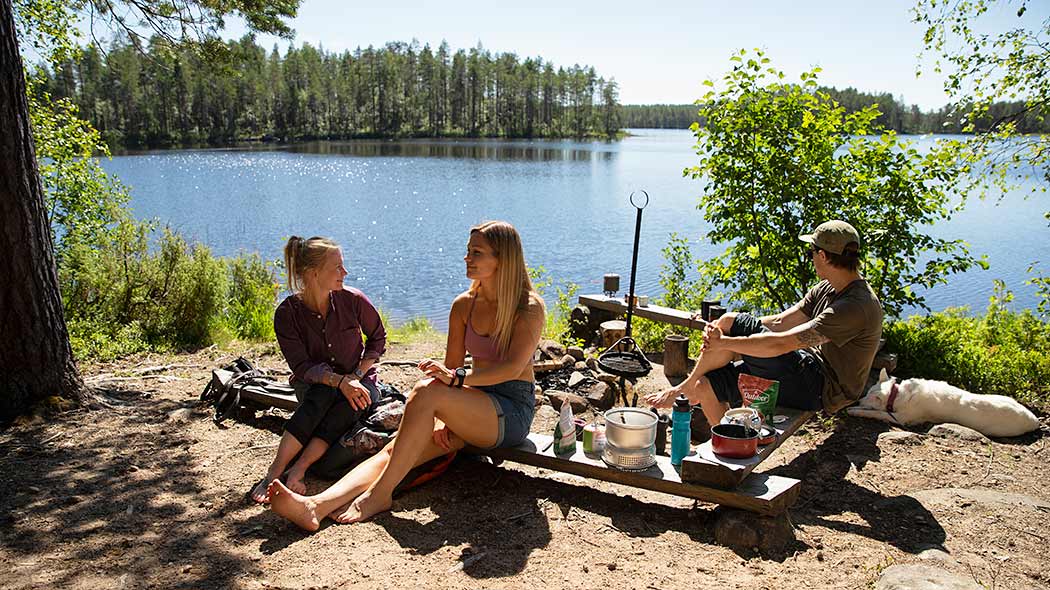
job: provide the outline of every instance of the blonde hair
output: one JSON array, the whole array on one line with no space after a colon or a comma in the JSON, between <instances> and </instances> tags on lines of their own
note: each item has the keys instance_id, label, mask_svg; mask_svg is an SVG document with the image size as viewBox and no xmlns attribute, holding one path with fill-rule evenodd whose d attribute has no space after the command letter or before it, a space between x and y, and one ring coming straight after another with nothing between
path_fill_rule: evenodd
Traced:
<instances>
[{"instance_id":1,"label":"blonde hair","mask_svg":"<svg viewBox=\"0 0 1050 590\"><path fill-rule=\"evenodd\" d=\"M513 332L513 327L519 312L527 308L531 298L537 300L542 308L543 302L531 283L526 266L520 237L517 231L510 223L502 221L487 221L471 228L470 234L479 234L487 241L497 259L497 309L495 325L492 335L496 340L498 351L504 356L509 348ZM475 295L481 285L476 279L470 287L470 292Z\"/></svg>"},{"instance_id":2,"label":"blonde hair","mask_svg":"<svg viewBox=\"0 0 1050 590\"><path fill-rule=\"evenodd\" d=\"M331 250L337 250L341 247L331 239L317 236L307 239L292 235L284 247L284 259L289 289L294 292L301 292L305 286L304 273L309 270L320 267Z\"/></svg>"}]
</instances>

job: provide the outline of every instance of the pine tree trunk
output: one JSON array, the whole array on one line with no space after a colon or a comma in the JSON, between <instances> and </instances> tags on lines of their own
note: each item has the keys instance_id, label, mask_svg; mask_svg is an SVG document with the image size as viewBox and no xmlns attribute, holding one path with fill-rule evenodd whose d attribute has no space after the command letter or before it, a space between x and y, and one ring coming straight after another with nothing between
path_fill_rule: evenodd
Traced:
<instances>
[{"instance_id":1,"label":"pine tree trunk","mask_svg":"<svg viewBox=\"0 0 1050 590\"><path fill-rule=\"evenodd\" d=\"M5 422L23 413L34 404L51 396L78 399L82 385L72 354L61 305L54 252L30 127L23 67L17 44L11 0L0 0L0 122L0 221L0 368L0 422Z\"/></svg>"}]
</instances>

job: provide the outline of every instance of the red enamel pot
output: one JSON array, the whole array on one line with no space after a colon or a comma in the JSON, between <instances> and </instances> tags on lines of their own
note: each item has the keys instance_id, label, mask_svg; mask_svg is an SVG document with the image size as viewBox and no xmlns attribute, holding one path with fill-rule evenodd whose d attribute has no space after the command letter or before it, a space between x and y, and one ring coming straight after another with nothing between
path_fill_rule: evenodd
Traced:
<instances>
[{"instance_id":1,"label":"red enamel pot","mask_svg":"<svg viewBox=\"0 0 1050 590\"><path fill-rule=\"evenodd\" d=\"M758 433L753 429L737 424L718 424L711 428L711 437L712 449L715 454L731 458L748 458L756 455L758 444Z\"/></svg>"}]
</instances>

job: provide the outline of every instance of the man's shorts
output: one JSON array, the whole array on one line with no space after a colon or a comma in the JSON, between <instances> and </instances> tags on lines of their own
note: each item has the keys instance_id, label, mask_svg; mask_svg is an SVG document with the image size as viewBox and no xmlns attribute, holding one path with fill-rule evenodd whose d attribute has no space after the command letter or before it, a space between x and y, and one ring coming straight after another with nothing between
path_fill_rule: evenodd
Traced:
<instances>
[{"instance_id":1,"label":"man's shorts","mask_svg":"<svg viewBox=\"0 0 1050 590\"><path fill-rule=\"evenodd\" d=\"M818 410L822 408L822 392L824 380L819 361L809 350L796 350L776 357L764 358L743 355L743 360L733 362L726 366L711 371L706 374L718 399L735 407L742 405L742 399L738 385L739 374L748 374L780 382L777 406L808 410ZM740 313L735 318L729 336L740 337L769 331L758 318L746 313Z\"/></svg>"}]
</instances>

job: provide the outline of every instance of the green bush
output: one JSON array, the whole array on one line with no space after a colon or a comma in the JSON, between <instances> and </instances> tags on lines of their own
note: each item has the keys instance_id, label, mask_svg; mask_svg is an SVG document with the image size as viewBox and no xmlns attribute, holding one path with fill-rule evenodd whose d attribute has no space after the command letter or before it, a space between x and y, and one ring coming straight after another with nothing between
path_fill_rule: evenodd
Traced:
<instances>
[{"instance_id":1,"label":"green bush","mask_svg":"<svg viewBox=\"0 0 1050 590\"><path fill-rule=\"evenodd\" d=\"M688 274L695 264L687 239L671 232L667 246L662 251L664 259L659 275L659 282L665 293L654 302L660 305L685 311L700 310L703 298L698 284L688 280ZM663 351L665 336L674 333L690 336L689 356L698 356L702 343L703 330L693 330L683 327L636 317L632 319L632 335L641 348L648 351Z\"/></svg>"},{"instance_id":2,"label":"green bush","mask_svg":"<svg viewBox=\"0 0 1050 590\"><path fill-rule=\"evenodd\" d=\"M64 306L74 353L80 358L110 359L145 350L186 349L199 347L231 338L268 339L273 337L272 316L279 288L272 265L268 266L256 255L243 255L229 259L213 256L207 247L189 244L177 233L167 229L162 232L155 247L150 247L150 239L155 232L153 226L125 217L93 245L86 241L72 243L60 254L59 271Z\"/></svg>"},{"instance_id":3,"label":"green bush","mask_svg":"<svg viewBox=\"0 0 1050 590\"><path fill-rule=\"evenodd\" d=\"M411 343L434 341L439 341L443 339L442 335L438 332L427 318L423 317L414 317L397 326L392 326L385 314L381 312L381 316L387 329L388 339L393 342L406 344Z\"/></svg>"},{"instance_id":4,"label":"green bush","mask_svg":"<svg viewBox=\"0 0 1050 590\"><path fill-rule=\"evenodd\" d=\"M984 316L971 317L965 308L956 308L924 316L917 316L887 324L884 329L888 350L898 354L897 374L902 377L917 377L941 380L976 393L1005 395L1050 412L1050 325L1027 310L1015 313L1004 306L1012 298L1000 286Z\"/></svg>"},{"instance_id":5,"label":"green bush","mask_svg":"<svg viewBox=\"0 0 1050 590\"><path fill-rule=\"evenodd\" d=\"M267 264L256 254L237 257L230 261L231 281L229 295L229 315L230 325L241 338L270 340L275 337L273 324L274 302L280 287L276 280L273 264Z\"/></svg>"},{"instance_id":6,"label":"green bush","mask_svg":"<svg viewBox=\"0 0 1050 590\"><path fill-rule=\"evenodd\" d=\"M545 324L542 338L566 343L570 337L569 322L571 311L574 305L579 288L578 284L569 282L563 286L555 287L556 299L554 307L546 310ZM534 287L541 296L545 294L547 289L555 282L543 266L529 267L528 271Z\"/></svg>"}]
</instances>

